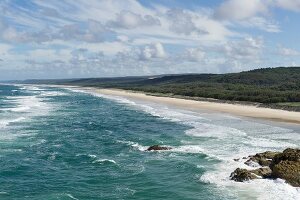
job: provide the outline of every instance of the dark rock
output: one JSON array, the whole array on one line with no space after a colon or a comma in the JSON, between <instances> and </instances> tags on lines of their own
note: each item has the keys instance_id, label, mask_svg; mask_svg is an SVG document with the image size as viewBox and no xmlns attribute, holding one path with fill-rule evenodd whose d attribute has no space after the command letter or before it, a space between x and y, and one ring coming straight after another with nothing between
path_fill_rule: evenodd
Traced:
<instances>
[{"instance_id":1,"label":"dark rock","mask_svg":"<svg viewBox=\"0 0 300 200\"><path fill-rule=\"evenodd\" d=\"M270 167L272 171L271 177L274 178L280 178L286 180L286 182L296 187L300 187L300 149L294 149L288 148L281 153L275 156L272 161Z\"/></svg>"},{"instance_id":2,"label":"dark rock","mask_svg":"<svg viewBox=\"0 0 300 200\"><path fill-rule=\"evenodd\" d=\"M233 180L238 182L249 181L247 180L257 179L258 177L256 175L249 171L245 169L238 168L233 172L232 172L230 176L232 181Z\"/></svg>"},{"instance_id":3,"label":"dark rock","mask_svg":"<svg viewBox=\"0 0 300 200\"><path fill-rule=\"evenodd\" d=\"M259 168L254 170L250 170L250 172L256 174L256 175L261 177L264 178L269 178L271 176L272 170L268 167L262 167L264 168Z\"/></svg>"},{"instance_id":4,"label":"dark rock","mask_svg":"<svg viewBox=\"0 0 300 200\"><path fill-rule=\"evenodd\" d=\"M245 162L243 163L251 167L258 167L261 165L257 164L259 163L250 159L249 159Z\"/></svg>"},{"instance_id":5,"label":"dark rock","mask_svg":"<svg viewBox=\"0 0 300 200\"><path fill-rule=\"evenodd\" d=\"M280 178L286 180L286 182L296 187L300 187L300 161L281 161L281 162L273 166L271 177L274 178Z\"/></svg>"},{"instance_id":6,"label":"dark rock","mask_svg":"<svg viewBox=\"0 0 300 200\"><path fill-rule=\"evenodd\" d=\"M258 164L260 164L262 166L270 166L272 160L262 159L261 158L258 162Z\"/></svg>"},{"instance_id":7,"label":"dark rock","mask_svg":"<svg viewBox=\"0 0 300 200\"><path fill-rule=\"evenodd\" d=\"M153 151L164 150L168 150L173 149L171 147L167 147L156 145L152 145L154 146L150 146L146 151Z\"/></svg>"},{"instance_id":8,"label":"dark rock","mask_svg":"<svg viewBox=\"0 0 300 200\"><path fill-rule=\"evenodd\" d=\"M246 164L255 167L256 163L262 166L270 166L268 167L264 167L252 170L249 170L237 168L231 175L231 179L237 181L242 182L248 180L255 179L259 176L263 178L272 178L274 179L279 178L283 179L288 183L296 187L300 187L300 149L286 148L282 153L278 152L273 152L269 151L251 156L247 157L250 158L244 163Z\"/></svg>"},{"instance_id":9,"label":"dark rock","mask_svg":"<svg viewBox=\"0 0 300 200\"><path fill-rule=\"evenodd\" d=\"M249 156L249 159L244 163L247 165L252 166L254 161L256 163L257 163L262 166L270 166L271 163L273 158L281 152L277 152L267 151L266 152L260 153L258 153L252 156Z\"/></svg>"},{"instance_id":10,"label":"dark rock","mask_svg":"<svg viewBox=\"0 0 300 200\"><path fill-rule=\"evenodd\" d=\"M282 161L288 160L289 161L300 161L300 149L296 149L289 148L285 149L282 153L277 154L272 161L271 166L271 167L281 162Z\"/></svg>"},{"instance_id":11,"label":"dark rock","mask_svg":"<svg viewBox=\"0 0 300 200\"><path fill-rule=\"evenodd\" d=\"M232 160L236 161L239 161L241 159L238 158L236 158Z\"/></svg>"}]
</instances>

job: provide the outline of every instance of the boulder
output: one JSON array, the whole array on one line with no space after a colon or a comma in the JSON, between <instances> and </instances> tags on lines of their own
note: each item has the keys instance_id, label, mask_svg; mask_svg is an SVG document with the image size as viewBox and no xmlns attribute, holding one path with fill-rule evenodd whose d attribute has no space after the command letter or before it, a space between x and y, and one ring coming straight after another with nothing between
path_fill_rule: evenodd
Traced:
<instances>
[{"instance_id":1,"label":"boulder","mask_svg":"<svg viewBox=\"0 0 300 200\"><path fill-rule=\"evenodd\" d=\"M232 181L233 180L238 182L249 181L247 180L257 179L258 177L254 174L246 169L237 168L234 172L232 172L230 176Z\"/></svg>"},{"instance_id":2,"label":"boulder","mask_svg":"<svg viewBox=\"0 0 300 200\"><path fill-rule=\"evenodd\" d=\"M280 178L286 180L286 182L296 187L300 187L300 149L294 149L288 148L281 153L277 155L274 157L270 166L272 171L271 177L274 178Z\"/></svg>"},{"instance_id":3,"label":"boulder","mask_svg":"<svg viewBox=\"0 0 300 200\"><path fill-rule=\"evenodd\" d=\"M263 167L261 168L260 168L253 170L248 171L254 174L263 178L269 178L271 176L272 170L268 167Z\"/></svg>"},{"instance_id":4,"label":"boulder","mask_svg":"<svg viewBox=\"0 0 300 200\"><path fill-rule=\"evenodd\" d=\"M274 179L279 178L283 179L291 185L296 187L300 187L300 149L286 148L282 153L278 152L273 152L269 151L251 156L249 156L245 164L249 165L253 167L257 167L257 163L262 166L268 166L252 170L249 170L238 168L230 175L231 179L240 182L258 178L260 177L265 178L270 178Z\"/></svg>"},{"instance_id":5,"label":"boulder","mask_svg":"<svg viewBox=\"0 0 300 200\"><path fill-rule=\"evenodd\" d=\"M255 154L255 155L247 157L249 158L245 163L246 165L253 166L253 162L256 163L257 163L262 166L270 166L271 163L273 158L281 152L277 152L268 151L261 153L259 153Z\"/></svg>"},{"instance_id":6,"label":"boulder","mask_svg":"<svg viewBox=\"0 0 300 200\"><path fill-rule=\"evenodd\" d=\"M169 150L173 148L169 147L161 146L157 145L152 145L154 146L150 146L146 151L152 151L165 150Z\"/></svg>"},{"instance_id":7,"label":"boulder","mask_svg":"<svg viewBox=\"0 0 300 200\"><path fill-rule=\"evenodd\" d=\"M274 157L271 163L271 167L281 162L282 161L288 160L289 161L300 161L300 149L296 149L289 148L285 149L282 153L280 153L275 156Z\"/></svg>"}]
</instances>

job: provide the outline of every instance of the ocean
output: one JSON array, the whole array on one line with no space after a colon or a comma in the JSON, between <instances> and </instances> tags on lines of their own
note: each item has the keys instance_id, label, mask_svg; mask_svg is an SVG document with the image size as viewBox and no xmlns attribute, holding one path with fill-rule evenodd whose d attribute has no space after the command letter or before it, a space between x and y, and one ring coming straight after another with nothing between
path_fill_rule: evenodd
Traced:
<instances>
[{"instance_id":1,"label":"ocean","mask_svg":"<svg viewBox=\"0 0 300 200\"><path fill-rule=\"evenodd\" d=\"M300 190L287 184L282 180L265 180L259 179L242 183L231 181L229 175L236 167L245 167L243 159L237 162L232 159L269 150L282 150L288 147L300 147L300 129L299 125L271 122L205 111L201 112L188 111L169 106L117 97L101 95L80 89L58 88L46 86L22 85L0 85L0 200L63 200L74 199L82 200L101 199L106 200L119 199L130 200L139 199L190 200L273 199L300 199ZM158 152L146 152L145 149L154 144L170 146L173 150Z\"/></svg>"}]
</instances>

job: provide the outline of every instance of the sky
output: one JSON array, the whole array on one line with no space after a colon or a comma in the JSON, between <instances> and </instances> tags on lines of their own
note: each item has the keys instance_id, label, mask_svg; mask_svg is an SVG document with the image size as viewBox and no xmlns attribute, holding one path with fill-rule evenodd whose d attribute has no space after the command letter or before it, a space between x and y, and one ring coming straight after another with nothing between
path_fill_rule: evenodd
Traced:
<instances>
[{"instance_id":1,"label":"sky","mask_svg":"<svg viewBox=\"0 0 300 200\"><path fill-rule=\"evenodd\" d=\"M71 78L102 77L129 76L186 73L222 73L237 72L259 68L283 66L300 66L300 0L75 0L0 0L0 80Z\"/></svg>"}]
</instances>

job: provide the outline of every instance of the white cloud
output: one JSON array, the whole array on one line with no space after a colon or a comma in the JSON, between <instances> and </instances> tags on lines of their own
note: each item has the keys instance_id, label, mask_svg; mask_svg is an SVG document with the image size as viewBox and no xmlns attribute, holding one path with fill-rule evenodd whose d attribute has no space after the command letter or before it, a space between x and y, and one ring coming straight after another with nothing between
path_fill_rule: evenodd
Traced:
<instances>
[{"instance_id":1,"label":"white cloud","mask_svg":"<svg viewBox=\"0 0 300 200\"><path fill-rule=\"evenodd\" d=\"M282 47L279 47L278 52L280 55L285 56L300 56L300 52L294 49Z\"/></svg>"},{"instance_id":2,"label":"white cloud","mask_svg":"<svg viewBox=\"0 0 300 200\"><path fill-rule=\"evenodd\" d=\"M116 19L108 22L108 25L113 27L116 28L134 29L134 28L146 26L159 26L160 24L160 20L150 15L145 15L143 16L139 14L134 13L134 12L122 10L117 16Z\"/></svg>"},{"instance_id":3,"label":"white cloud","mask_svg":"<svg viewBox=\"0 0 300 200\"><path fill-rule=\"evenodd\" d=\"M240 24L244 26L249 28L249 27L253 28L251 27L257 28L264 31L273 33L277 33L281 31L279 26L278 23L269 21L262 17L252 17L246 20L241 21Z\"/></svg>"},{"instance_id":4,"label":"white cloud","mask_svg":"<svg viewBox=\"0 0 300 200\"><path fill-rule=\"evenodd\" d=\"M111 56L116 54L120 52L128 51L130 48L130 47L122 42L114 41L115 42L110 42L106 41L108 42L96 43L87 43L73 44L72 43L71 48L75 49L78 48L88 49L89 51L96 52L102 52L107 56Z\"/></svg>"},{"instance_id":5,"label":"white cloud","mask_svg":"<svg viewBox=\"0 0 300 200\"><path fill-rule=\"evenodd\" d=\"M129 37L125 35L118 35L117 38L119 41L124 42L128 42L129 41Z\"/></svg>"},{"instance_id":6,"label":"white cloud","mask_svg":"<svg viewBox=\"0 0 300 200\"><path fill-rule=\"evenodd\" d=\"M295 11L299 12L300 10L300 0L275 0L275 2L276 6L277 6L284 9Z\"/></svg>"},{"instance_id":7,"label":"white cloud","mask_svg":"<svg viewBox=\"0 0 300 200\"><path fill-rule=\"evenodd\" d=\"M274 37L267 38L273 33L285 34L279 25L284 21L276 21L271 8L281 8L295 11L299 10L298 0L227 0L215 9L211 7L201 7L201 1L198 7L176 9L151 2L149 6L144 6L140 1L130 0L83 0L71 1L67 0L55 1L29 0L35 8L34 12L27 7L17 3L13 7L11 1L4 1L0 3L0 31L0 52L1 68L16 70L25 69L47 76L47 72L60 76L65 74L75 76L104 76L196 72L219 72L243 70L250 66L267 60L269 56L264 44L268 45L272 42ZM298 51L282 47L276 54L287 56L294 61L299 56ZM253 36L258 32L252 32L252 29L265 31L266 44L262 38ZM4 48L2 43L10 44ZM24 66L24 60L27 60Z\"/></svg>"},{"instance_id":8,"label":"white cloud","mask_svg":"<svg viewBox=\"0 0 300 200\"><path fill-rule=\"evenodd\" d=\"M199 62L203 61L205 57L205 53L202 49L198 48L190 48L186 49L186 50L183 55L183 59L191 62Z\"/></svg>"},{"instance_id":9,"label":"white cloud","mask_svg":"<svg viewBox=\"0 0 300 200\"><path fill-rule=\"evenodd\" d=\"M0 44L0 56L2 56L7 55L9 50L13 48L11 47L13 46L5 44L1 43Z\"/></svg>"},{"instance_id":10,"label":"white cloud","mask_svg":"<svg viewBox=\"0 0 300 200\"><path fill-rule=\"evenodd\" d=\"M47 61L47 62L59 60L63 61L67 61L71 59L72 56L70 50L65 50L67 49L62 50L46 49L36 49L28 52L29 59L30 58L35 58L36 61L41 62Z\"/></svg>"},{"instance_id":11,"label":"white cloud","mask_svg":"<svg viewBox=\"0 0 300 200\"><path fill-rule=\"evenodd\" d=\"M155 58L164 58L166 57L166 53L162 44L160 43L156 43L154 44L145 46L141 51L140 54L140 59L145 60L149 60Z\"/></svg>"},{"instance_id":12,"label":"white cloud","mask_svg":"<svg viewBox=\"0 0 300 200\"><path fill-rule=\"evenodd\" d=\"M227 0L218 7L215 12L215 17L222 20L228 20L226 19L233 20L242 20L251 17L255 16L258 14L264 14L268 12L268 7L266 3L270 1L264 0L266 1L260 0Z\"/></svg>"},{"instance_id":13,"label":"white cloud","mask_svg":"<svg viewBox=\"0 0 300 200\"><path fill-rule=\"evenodd\" d=\"M171 23L169 29L170 27L170 30L176 33L187 35L194 34L192 33L198 34L202 34L206 33L206 31L199 29L193 21L193 19L190 13L184 10L178 9L172 9L168 11L167 12L167 16Z\"/></svg>"},{"instance_id":14,"label":"white cloud","mask_svg":"<svg viewBox=\"0 0 300 200\"><path fill-rule=\"evenodd\" d=\"M279 7L285 9L289 9L300 10L300 0L252 0L248 1L234 0L228 0L224 2L215 10L214 15L216 19L227 21L243 26L247 28L254 28L262 30L268 32L272 33L276 33L281 32L281 29L278 22L273 18L273 14L271 13L272 9L270 8Z\"/></svg>"},{"instance_id":15,"label":"white cloud","mask_svg":"<svg viewBox=\"0 0 300 200\"><path fill-rule=\"evenodd\" d=\"M19 36L16 31L15 28L11 27L7 25L1 17L0 20L0 39L2 39L6 41L13 41L14 39L19 37Z\"/></svg>"},{"instance_id":16,"label":"white cloud","mask_svg":"<svg viewBox=\"0 0 300 200\"><path fill-rule=\"evenodd\" d=\"M14 18L17 24L21 26L24 20L28 20L27 28L21 31L12 27L2 39L11 42L15 41L26 43L35 42L39 43L57 40L85 42L93 43L106 41L119 40L118 35L120 35L137 40L141 39L154 38L144 43L151 43L153 40L163 42L168 40L171 43L178 43L180 40L184 46L184 41L190 40L192 44L196 41L207 42L223 40L232 33L225 25L209 17L209 13L198 9L197 11L161 9L143 7L139 2L131 0L126 1L83 1L79 0L75 2L70 1L50 2L35 0L36 5L41 7L41 12L46 10L50 11L50 16L49 14L42 16L42 19L47 22L38 26L36 21L31 23L36 18L35 14L28 17L29 13L24 14L24 19ZM60 13L56 18L52 13ZM66 9L71 11L66 13ZM33 25L32 29L29 24Z\"/></svg>"},{"instance_id":17,"label":"white cloud","mask_svg":"<svg viewBox=\"0 0 300 200\"><path fill-rule=\"evenodd\" d=\"M238 60L249 61L258 62L260 58L260 54L262 51L264 46L264 42L262 38L258 37L259 38L247 37L241 40L227 42L225 45L220 47L221 52L225 54L228 58L229 59L234 60Z\"/></svg>"},{"instance_id":18,"label":"white cloud","mask_svg":"<svg viewBox=\"0 0 300 200\"><path fill-rule=\"evenodd\" d=\"M102 42L110 39L114 37L114 32L103 25L99 22L94 20L88 20L84 22L70 23L61 27L54 31L50 29L46 29L39 31L22 31L18 30L12 26L9 26L0 22L0 28L2 27L2 31L0 30L0 39L1 39L7 42L16 43L29 43L33 42L38 43L51 41L57 39L67 41L91 42L93 43Z\"/></svg>"},{"instance_id":19,"label":"white cloud","mask_svg":"<svg viewBox=\"0 0 300 200\"><path fill-rule=\"evenodd\" d=\"M110 30L103 25L99 22L94 20L89 20L83 23L76 23L63 26L60 31L56 34L53 36L59 39L68 40L74 40L88 42L100 42L104 41L110 37L112 34L113 36L113 31Z\"/></svg>"}]
</instances>

